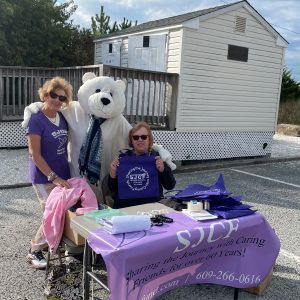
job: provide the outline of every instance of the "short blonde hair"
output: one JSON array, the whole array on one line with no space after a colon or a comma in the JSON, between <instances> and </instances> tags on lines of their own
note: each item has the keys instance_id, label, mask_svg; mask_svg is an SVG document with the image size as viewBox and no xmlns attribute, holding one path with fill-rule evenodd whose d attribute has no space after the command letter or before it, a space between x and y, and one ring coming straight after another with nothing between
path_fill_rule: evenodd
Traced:
<instances>
[{"instance_id":1,"label":"short blonde hair","mask_svg":"<svg viewBox=\"0 0 300 300\"><path fill-rule=\"evenodd\" d=\"M51 79L46 81L40 89L39 87L38 93L41 101L43 102L45 101L45 97L47 97L51 91L56 91L57 89L61 89L65 92L67 99L63 102L63 106L69 106L69 105L72 100L73 94L73 90L72 86L68 81L61 77L55 77Z\"/></svg>"},{"instance_id":2,"label":"short blonde hair","mask_svg":"<svg viewBox=\"0 0 300 300\"><path fill-rule=\"evenodd\" d=\"M147 130L149 139L149 150L150 150L153 144L154 138L153 140L153 135L150 126L145 122L138 122L138 123L134 125L132 129L129 131L128 140L128 144L132 149L133 147L132 138L135 132L139 130L141 128L145 128Z\"/></svg>"}]
</instances>

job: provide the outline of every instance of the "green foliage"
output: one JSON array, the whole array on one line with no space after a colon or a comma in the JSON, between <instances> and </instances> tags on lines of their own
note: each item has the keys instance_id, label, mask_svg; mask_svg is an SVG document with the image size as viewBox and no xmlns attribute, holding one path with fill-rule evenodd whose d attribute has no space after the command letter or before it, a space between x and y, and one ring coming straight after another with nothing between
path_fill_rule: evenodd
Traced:
<instances>
[{"instance_id":1,"label":"green foliage","mask_svg":"<svg viewBox=\"0 0 300 300\"><path fill-rule=\"evenodd\" d=\"M280 103L278 115L278 124L289 124L300 125L300 100L296 100L298 101L289 101Z\"/></svg>"},{"instance_id":2,"label":"green foliage","mask_svg":"<svg viewBox=\"0 0 300 300\"><path fill-rule=\"evenodd\" d=\"M93 61L93 54L90 53L93 46L83 53L78 54L79 51L84 51L84 45L92 45L92 35L86 31L80 30L78 26L74 26L69 19L77 8L73 0L70 0L62 4L57 4L55 0L0 0L0 65L11 65L49 67L53 67L77 65L80 61L80 58L84 58L81 64L85 64L88 61Z\"/></svg>"},{"instance_id":3,"label":"green foliage","mask_svg":"<svg viewBox=\"0 0 300 300\"><path fill-rule=\"evenodd\" d=\"M65 52L67 54L64 60L64 66L76 66L89 65L93 64L94 60L94 47L93 36L90 30L84 28L82 29L74 28L68 44L66 45Z\"/></svg>"},{"instance_id":4,"label":"green foliage","mask_svg":"<svg viewBox=\"0 0 300 300\"><path fill-rule=\"evenodd\" d=\"M116 21L115 21L113 25L110 30L110 33L113 32L119 31L118 25Z\"/></svg>"},{"instance_id":5,"label":"green foliage","mask_svg":"<svg viewBox=\"0 0 300 300\"><path fill-rule=\"evenodd\" d=\"M96 16L91 18L92 22L91 26L93 34L95 38L100 38L111 33L119 31L128 28L132 26L132 21L130 21L124 18L122 23L121 24L117 24L116 20L111 27L110 24L110 17L105 14L103 5L102 7L101 5L100 15L96 14ZM137 21L135 21L135 26L137 25Z\"/></svg>"},{"instance_id":6,"label":"green foliage","mask_svg":"<svg viewBox=\"0 0 300 300\"><path fill-rule=\"evenodd\" d=\"M132 26L132 21L130 21L124 17L123 21L120 25L119 23L119 30L122 30L128 28ZM138 25L137 24L137 21L135 21L135 25L134 26Z\"/></svg>"},{"instance_id":7,"label":"green foliage","mask_svg":"<svg viewBox=\"0 0 300 300\"><path fill-rule=\"evenodd\" d=\"M110 17L105 15L103 6L101 6L101 8L100 15L96 14L95 18L93 17L91 18L92 22L92 26L91 24L93 34L95 38L99 38L110 33L111 29L109 25L110 19Z\"/></svg>"},{"instance_id":8,"label":"green foliage","mask_svg":"<svg viewBox=\"0 0 300 300\"><path fill-rule=\"evenodd\" d=\"M300 83L299 83L292 78L292 76L291 71L284 67L282 78L282 82L280 100L281 102L294 101L300 98Z\"/></svg>"},{"instance_id":9,"label":"green foliage","mask_svg":"<svg viewBox=\"0 0 300 300\"><path fill-rule=\"evenodd\" d=\"M51 67L57 67L93 64L93 56L94 48L93 39L99 37L106 35L112 32L118 31L132 26L132 22L124 18L123 22L120 25L115 22L110 26L110 17L105 15L103 5L99 14L92 18L92 30L88 29L81 29L73 24L70 18L76 10L77 6L75 5L73 0L69 0L59 5L56 0L0 0L0 65L10 66Z\"/></svg>"}]
</instances>

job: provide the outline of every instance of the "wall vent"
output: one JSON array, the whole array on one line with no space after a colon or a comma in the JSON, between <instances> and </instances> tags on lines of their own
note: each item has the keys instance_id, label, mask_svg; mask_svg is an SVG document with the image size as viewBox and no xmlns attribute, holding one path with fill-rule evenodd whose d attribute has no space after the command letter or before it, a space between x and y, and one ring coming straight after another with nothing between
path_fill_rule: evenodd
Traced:
<instances>
[{"instance_id":1,"label":"wall vent","mask_svg":"<svg viewBox=\"0 0 300 300\"><path fill-rule=\"evenodd\" d=\"M235 26L235 30L236 32L245 33L246 29L246 18L238 16L236 16Z\"/></svg>"}]
</instances>

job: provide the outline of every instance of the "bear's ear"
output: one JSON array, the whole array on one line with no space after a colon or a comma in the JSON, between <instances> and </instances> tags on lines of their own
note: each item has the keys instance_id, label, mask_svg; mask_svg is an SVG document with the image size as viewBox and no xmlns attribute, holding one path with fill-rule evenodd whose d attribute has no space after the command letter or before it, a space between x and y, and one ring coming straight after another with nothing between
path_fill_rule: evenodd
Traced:
<instances>
[{"instance_id":1,"label":"bear's ear","mask_svg":"<svg viewBox=\"0 0 300 300\"><path fill-rule=\"evenodd\" d=\"M88 80L95 78L97 76L92 72L88 72L84 74L82 78L82 82L84 83Z\"/></svg>"},{"instance_id":2,"label":"bear's ear","mask_svg":"<svg viewBox=\"0 0 300 300\"><path fill-rule=\"evenodd\" d=\"M124 93L126 89L126 82L123 80L116 80L116 83L119 89L121 89Z\"/></svg>"}]
</instances>

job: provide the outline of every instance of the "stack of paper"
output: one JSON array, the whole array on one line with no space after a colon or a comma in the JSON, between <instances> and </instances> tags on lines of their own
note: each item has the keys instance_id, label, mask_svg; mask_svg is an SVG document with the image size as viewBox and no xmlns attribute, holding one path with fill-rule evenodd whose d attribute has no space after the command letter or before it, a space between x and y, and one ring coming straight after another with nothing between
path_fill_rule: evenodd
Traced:
<instances>
[{"instance_id":1,"label":"stack of paper","mask_svg":"<svg viewBox=\"0 0 300 300\"><path fill-rule=\"evenodd\" d=\"M183 209L182 212L183 213L188 216L196 220L200 221L213 219L217 219L218 217L212 214L205 210L203 210L200 212L191 212L186 209Z\"/></svg>"},{"instance_id":2,"label":"stack of paper","mask_svg":"<svg viewBox=\"0 0 300 300\"><path fill-rule=\"evenodd\" d=\"M149 216L145 215L130 215L126 216L114 216L110 218L105 218L103 224L105 229L112 234L126 233L139 231L148 230L151 228L151 221Z\"/></svg>"}]
</instances>

